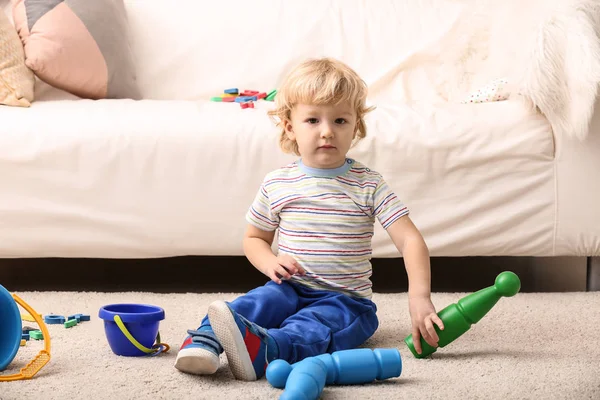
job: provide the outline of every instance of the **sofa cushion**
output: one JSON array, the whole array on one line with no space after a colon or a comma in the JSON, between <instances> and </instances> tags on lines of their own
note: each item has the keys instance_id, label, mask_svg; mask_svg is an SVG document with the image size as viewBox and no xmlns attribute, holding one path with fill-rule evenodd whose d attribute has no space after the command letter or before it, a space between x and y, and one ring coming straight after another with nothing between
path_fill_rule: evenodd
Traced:
<instances>
[{"instance_id":1,"label":"sofa cushion","mask_svg":"<svg viewBox=\"0 0 600 400\"><path fill-rule=\"evenodd\" d=\"M154 257L197 254L241 255L246 213L266 173L297 159L278 150L277 129L265 113L274 103L259 100L253 109L242 110L238 104L205 101L109 100L82 100L74 101L36 101L30 109L12 108L3 113L0 136L0 257L38 256L109 257ZM551 255L555 223L555 173L553 136L546 119L520 103L512 100L471 105L455 104L414 108L398 103L381 103L367 117L368 135L348 154L382 174L390 186L411 209L411 217L425 236L432 255ZM397 256L399 252L378 223L372 245L375 256Z\"/></svg>"},{"instance_id":2,"label":"sofa cushion","mask_svg":"<svg viewBox=\"0 0 600 400\"><path fill-rule=\"evenodd\" d=\"M38 0L34 1L14 0L13 17L25 50L26 64L41 79L52 85L81 97L94 99L107 98L140 98L135 75L133 59L128 42L128 26L126 14L122 0Z\"/></svg>"},{"instance_id":3,"label":"sofa cushion","mask_svg":"<svg viewBox=\"0 0 600 400\"><path fill-rule=\"evenodd\" d=\"M14 28L5 14L0 11L0 104L12 106L16 106L29 107L34 98L34 74L25 64L23 47Z\"/></svg>"}]
</instances>

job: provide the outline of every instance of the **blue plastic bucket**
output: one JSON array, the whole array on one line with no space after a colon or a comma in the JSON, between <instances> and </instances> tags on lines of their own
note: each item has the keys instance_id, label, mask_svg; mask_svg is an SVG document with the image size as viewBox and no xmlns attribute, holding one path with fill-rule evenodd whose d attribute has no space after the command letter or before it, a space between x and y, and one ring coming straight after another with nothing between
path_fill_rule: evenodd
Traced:
<instances>
[{"instance_id":1,"label":"blue plastic bucket","mask_svg":"<svg viewBox=\"0 0 600 400\"><path fill-rule=\"evenodd\" d=\"M17 305L11 294L0 284L0 371L4 371L12 361L19 350L22 332L22 327L21 316Z\"/></svg>"},{"instance_id":2,"label":"blue plastic bucket","mask_svg":"<svg viewBox=\"0 0 600 400\"><path fill-rule=\"evenodd\" d=\"M159 327L159 321L165 319L165 313L163 309L157 306L142 304L111 304L100 308L98 317L104 320L105 333L110 347L115 354L123 356L144 356L149 354L141 350L127 337L115 321L115 316L119 317L126 329L137 342L146 348L152 348L157 338Z\"/></svg>"}]
</instances>

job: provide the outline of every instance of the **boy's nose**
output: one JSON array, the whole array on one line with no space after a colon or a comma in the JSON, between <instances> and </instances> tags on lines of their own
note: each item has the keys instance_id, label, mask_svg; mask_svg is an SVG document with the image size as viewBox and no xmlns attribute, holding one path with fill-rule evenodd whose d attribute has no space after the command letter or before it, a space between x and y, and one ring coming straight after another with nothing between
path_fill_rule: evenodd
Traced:
<instances>
[{"instance_id":1,"label":"boy's nose","mask_svg":"<svg viewBox=\"0 0 600 400\"><path fill-rule=\"evenodd\" d=\"M327 139L329 138L333 138L333 131L328 127L324 127L324 128L321 132L321 137Z\"/></svg>"}]
</instances>

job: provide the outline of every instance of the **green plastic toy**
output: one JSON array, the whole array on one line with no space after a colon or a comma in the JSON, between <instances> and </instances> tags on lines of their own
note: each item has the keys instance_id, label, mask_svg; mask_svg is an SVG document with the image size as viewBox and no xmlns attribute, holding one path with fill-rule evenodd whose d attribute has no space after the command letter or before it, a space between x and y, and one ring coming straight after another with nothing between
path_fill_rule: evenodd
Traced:
<instances>
[{"instance_id":1,"label":"green plastic toy","mask_svg":"<svg viewBox=\"0 0 600 400\"><path fill-rule=\"evenodd\" d=\"M444 326L444 330L440 330L434 323L434 327L439 337L438 346L444 347L455 340L470 329L471 325L476 323L482 319L495 305L501 297L511 297L515 295L519 292L521 285L520 280L516 274L507 270L498 275L493 286L488 287L466 296L462 298L456 303L451 304L437 314L442 321ZM431 346L421 337L421 345L422 351L419 355L414 348L412 334L403 340L416 358L424 358L435 352L438 349Z\"/></svg>"}]
</instances>

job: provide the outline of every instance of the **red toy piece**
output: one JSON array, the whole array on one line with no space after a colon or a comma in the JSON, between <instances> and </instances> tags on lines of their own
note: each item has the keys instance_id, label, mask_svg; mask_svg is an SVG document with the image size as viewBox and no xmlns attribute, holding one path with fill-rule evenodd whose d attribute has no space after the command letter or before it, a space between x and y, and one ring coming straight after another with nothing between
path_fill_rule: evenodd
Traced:
<instances>
[{"instance_id":1,"label":"red toy piece","mask_svg":"<svg viewBox=\"0 0 600 400\"><path fill-rule=\"evenodd\" d=\"M258 94L260 92L258 91L250 90L246 90L241 93L240 92L240 96L254 96Z\"/></svg>"}]
</instances>

